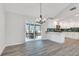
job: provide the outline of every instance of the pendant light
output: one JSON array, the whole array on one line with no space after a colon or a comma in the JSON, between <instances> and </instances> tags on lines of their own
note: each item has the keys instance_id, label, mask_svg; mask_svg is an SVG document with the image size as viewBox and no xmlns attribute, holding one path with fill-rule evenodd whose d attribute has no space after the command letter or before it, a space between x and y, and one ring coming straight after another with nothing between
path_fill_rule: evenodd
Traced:
<instances>
[{"instance_id":1,"label":"pendant light","mask_svg":"<svg viewBox=\"0 0 79 59\"><path fill-rule=\"evenodd\" d=\"M39 18L36 19L36 23L42 24L45 23L46 19L47 18L43 18L42 11L42 3L40 3L40 14Z\"/></svg>"}]
</instances>

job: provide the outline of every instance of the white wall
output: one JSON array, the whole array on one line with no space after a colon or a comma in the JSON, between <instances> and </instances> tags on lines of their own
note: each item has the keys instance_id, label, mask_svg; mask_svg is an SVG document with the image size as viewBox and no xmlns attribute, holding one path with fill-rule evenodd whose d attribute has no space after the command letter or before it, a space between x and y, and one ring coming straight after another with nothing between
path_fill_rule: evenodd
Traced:
<instances>
[{"instance_id":1,"label":"white wall","mask_svg":"<svg viewBox=\"0 0 79 59\"><path fill-rule=\"evenodd\" d=\"M3 50L4 50L6 41L5 40L5 16L3 8L3 4L0 4L0 56Z\"/></svg>"},{"instance_id":2,"label":"white wall","mask_svg":"<svg viewBox=\"0 0 79 59\"><path fill-rule=\"evenodd\" d=\"M68 18L65 22L65 20L59 20L59 25L60 23L61 28L66 28L75 27L79 27L79 20L78 22L75 18L74 21L68 20ZM56 28L56 23L55 25L56 20L55 19L53 20L47 20L47 28ZM77 18L78 20L79 18L79 17Z\"/></svg>"},{"instance_id":3,"label":"white wall","mask_svg":"<svg viewBox=\"0 0 79 59\"><path fill-rule=\"evenodd\" d=\"M6 39L7 37L7 44L8 46L13 45L20 44L24 43L25 36L24 38L25 35L24 30L24 23L25 25L24 21L24 17L21 15L15 13L9 12L7 12L7 31L6 35L7 33Z\"/></svg>"}]
</instances>

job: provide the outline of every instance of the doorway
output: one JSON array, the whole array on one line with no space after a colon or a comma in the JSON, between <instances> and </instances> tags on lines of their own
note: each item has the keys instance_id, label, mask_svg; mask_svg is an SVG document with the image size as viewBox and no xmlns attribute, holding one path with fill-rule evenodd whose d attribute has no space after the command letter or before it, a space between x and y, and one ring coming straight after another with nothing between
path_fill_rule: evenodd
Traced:
<instances>
[{"instance_id":1,"label":"doorway","mask_svg":"<svg viewBox=\"0 0 79 59\"><path fill-rule=\"evenodd\" d=\"M37 24L31 24L27 23L26 25L25 23L25 27L26 33L25 31L26 34L25 41L38 40L42 38L41 33L41 25Z\"/></svg>"}]
</instances>

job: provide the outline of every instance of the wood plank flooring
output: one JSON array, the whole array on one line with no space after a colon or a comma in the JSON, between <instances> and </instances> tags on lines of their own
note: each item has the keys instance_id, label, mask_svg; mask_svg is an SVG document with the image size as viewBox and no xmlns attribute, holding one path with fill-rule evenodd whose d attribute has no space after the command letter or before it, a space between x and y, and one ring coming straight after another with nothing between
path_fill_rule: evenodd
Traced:
<instances>
[{"instance_id":1,"label":"wood plank flooring","mask_svg":"<svg viewBox=\"0 0 79 59\"><path fill-rule=\"evenodd\" d=\"M20 45L12 46L5 48L4 52L3 52L2 56L79 56L79 45L69 45L61 44L54 42L53 42L49 40L35 40L37 41L33 41L27 42L25 43Z\"/></svg>"},{"instance_id":2,"label":"wood plank flooring","mask_svg":"<svg viewBox=\"0 0 79 59\"><path fill-rule=\"evenodd\" d=\"M66 36L64 44L71 45L79 45L79 39L76 39L68 38Z\"/></svg>"}]
</instances>

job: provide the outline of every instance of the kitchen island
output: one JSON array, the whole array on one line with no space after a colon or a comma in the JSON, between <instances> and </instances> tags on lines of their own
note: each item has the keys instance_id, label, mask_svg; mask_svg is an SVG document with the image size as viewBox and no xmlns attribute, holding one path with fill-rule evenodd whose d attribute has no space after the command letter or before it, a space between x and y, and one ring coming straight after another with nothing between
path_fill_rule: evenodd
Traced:
<instances>
[{"instance_id":1,"label":"kitchen island","mask_svg":"<svg viewBox=\"0 0 79 59\"><path fill-rule=\"evenodd\" d=\"M48 39L52 41L60 43L64 43L65 37L65 35L61 32L47 32L46 36L47 38Z\"/></svg>"},{"instance_id":2,"label":"kitchen island","mask_svg":"<svg viewBox=\"0 0 79 59\"><path fill-rule=\"evenodd\" d=\"M72 40L70 39L79 40L79 32L47 32L46 34L46 38L52 41L60 43L64 43L65 42L65 38L70 38L68 39Z\"/></svg>"}]
</instances>

